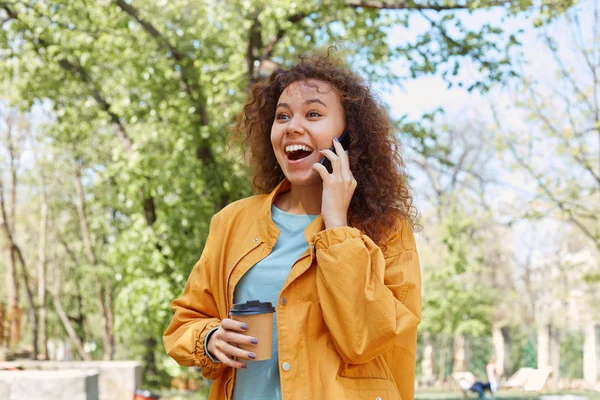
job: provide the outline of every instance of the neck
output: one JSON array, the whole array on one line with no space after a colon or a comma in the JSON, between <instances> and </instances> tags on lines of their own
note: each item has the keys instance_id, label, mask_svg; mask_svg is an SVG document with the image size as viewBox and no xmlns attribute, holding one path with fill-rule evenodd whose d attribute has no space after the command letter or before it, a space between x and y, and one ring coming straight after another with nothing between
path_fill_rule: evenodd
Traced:
<instances>
[{"instance_id":1,"label":"neck","mask_svg":"<svg viewBox=\"0 0 600 400\"><path fill-rule=\"evenodd\" d=\"M299 186L292 185L290 191L278 195L275 201L275 206L284 211L295 214L316 215L321 214L322 190L323 190L322 183L315 185L297 187Z\"/></svg>"}]
</instances>

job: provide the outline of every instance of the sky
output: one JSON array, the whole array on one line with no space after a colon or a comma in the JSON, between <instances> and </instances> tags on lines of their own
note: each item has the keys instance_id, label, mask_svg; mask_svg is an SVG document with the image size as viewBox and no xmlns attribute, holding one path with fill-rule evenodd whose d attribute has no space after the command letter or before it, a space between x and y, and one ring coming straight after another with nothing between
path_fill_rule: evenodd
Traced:
<instances>
[{"instance_id":1,"label":"sky","mask_svg":"<svg viewBox=\"0 0 600 400\"><path fill-rule=\"evenodd\" d=\"M454 121L464 122L473 118L484 122L491 121L489 103L501 104L512 102L508 89L498 86L485 96L475 91L470 93L459 87L449 88L440 76L425 76L416 79L404 81L402 85L378 88L384 100L390 108L391 115L396 118L406 115L409 120L417 120L422 114L441 107L445 110L445 121ZM531 19L521 16L511 18L501 21L504 12L500 7L489 11L465 12L457 13L461 21L466 27L476 28L486 23L494 25L501 24L506 32L512 33L522 29L523 33L519 37L523 44L521 48L527 65L527 71L541 79L552 80L554 71L547 66L553 63L540 44L537 31L533 28ZM509 182L512 188L498 187L492 189L494 204L499 207L503 203L514 203L531 188L530 182L521 174L509 171L500 161L495 172L499 174L499 179ZM517 253L525 254L519 247L535 245L540 248L550 248L555 238L539 234L540 227L524 222L515 227L516 236L527 240L520 240L516 247ZM430 29L429 22L419 15L413 15L408 29L401 26L390 28L389 39L390 45L398 45L405 41L411 41L420 33ZM559 48L568 47L569 36L560 34L564 29L559 24L551 29L559 42ZM467 79L478 73L474 66L468 62L463 62L459 79ZM422 178L415 172L415 192L422 208L428 208L419 193L425 184ZM40 108L35 108L33 121L48 121ZM593 0L585 0L580 5L587 10L587 15L591 15ZM550 221L546 221L542 231L550 232L556 229L557 225ZM591 18L582 20L583 32L590 32ZM402 63L398 62L391 67L401 76L404 72ZM520 116L513 116L511 124L518 127ZM431 18L439 18L439 14L433 12L429 14ZM549 245L543 242L549 240Z\"/></svg>"},{"instance_id":2,"label":"sky","mask_svg":"<svg viewBox=\"0 0 600 400\"><path fill-rule=\"evenodd\" d=\"M391 108L392 116L397 117L406 114L411 118L417 118L425 112L431 111L440 106L444 108L448 114L460 114L467 110L476 110L484 98L477 92L469 93L464 89L455 87L448 89L447 84L440 76L426 76L405 82L402 86L392 87L389 94L383 93L384 98ZM486 23L493 25L499 25L508 33L516 33L520 30L524 31L518 36L522 43L521 50L528 65L527 70L547 79L552 79L555 71L547 66L555 64L545 50L539 38L539 30L534 28L531 19L523 15L502 20L504 13L501 7L490 11L464 12L457 13L464 26L474 29ZM389 35L389 44L394 45L414 39L419 33L429 29L429 23L422 17L415 15L411 18L409 29L399 26L392 28ZM558 23L552 25L549 31L559 44L559 48L564 49L569 47L570 36L565 33L564 24ZM585 9L584 16L581 20L584 34L591 33L593 0L583 0L578 7ZM465 79L472 75L477 73L473 66L462 63L464 69L458 77ZM402 73L402 68L398 62L394 71ZM501 90L492 91L492 95L498 96Z\"/></svg>"},{"instance_id":3,"label":"sky","mask_svg":"<svg viewBox=\"0 0 600 400\"><path fill-rule=\"evenodd\" d=\"M439 107L443 108L445 112L444 122L454 122L460 124L470 120L492 123L491 104L501 109L514 103L510 88L499 85L486 95L475 91L470 93L466 90L455 86L451 89L440 76L426 76L404 82L401 86L377 88L390 108L392 117L399 118L405 115L411 120L418 120L420 116ZM494 10L470 13L466 12L459 13L461 21L465 26L475 28L484 24L501 25L506 32L512 33L522 30L523 32L518 36L522 43L520 48L525 64L525 72L543 82L552 83L556 75L557 66L540 39L540 31L533 27L532 20L524 16L514 17L500 22L504 11L500 7ZM561 225L556 221L547 219L536 223L528 221L519 221L512 226L513 237L509 239L517 259L523 261L533 249L533 259L547 260L548 255L553 253L564 238L555 232L561 232ZM518 204L523 198L532 197L535 189L530 178L522 173L510 169L506 158L495 162L494 172L497 178L509 185L493 186L490 191L492 205L500 212L506 204ZM393 46L408 40L414 39L419 32L429 29L429 23L423 18L417 15L411 19L409 29L399 26L391 29L389 40ZM549 32L557 41L560 55L566 60L574 60L569 52L572 47L571 38L563 22L550 25ZM428 206L424 198L418 194L427 186L425 177L413 168L409 172L415 180L413 184L418 206L427 212ZM584 11L581 21L583 36L591 36L593 0L581 1L580 6ZM524 116L513 112L503 112L502 118L512 130L527 129ZM463 64L459 78L467 80L477 72L473 65L468 62ZM575 62L566 66L573 68L574 74L583 74ZM399 74L403 73L402 64L394 65L394 71Z\"/></svg>"}]
</instances>

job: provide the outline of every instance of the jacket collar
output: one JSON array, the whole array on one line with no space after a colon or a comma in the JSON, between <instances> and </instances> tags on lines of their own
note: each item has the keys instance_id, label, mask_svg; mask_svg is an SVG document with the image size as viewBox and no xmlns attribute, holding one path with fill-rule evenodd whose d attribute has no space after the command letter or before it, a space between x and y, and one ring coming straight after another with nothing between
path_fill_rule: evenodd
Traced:
<instances>
[{"instance_id":1,"label":"jacket collar","mask_svg":"<svg viewBox=\"0 0 600 400\"><path fill-rule=\"evenodd\" d=\"M269 247L274 247L279 236L279 230L272 219L271 211L274 201L278 194L291 190L291 183L285 178L268 196L263 204L259 214L257 225L259 234ZM316 219L311 222L305 230L304 233L307 243L312 247L314 240L314 235L318 232L324 230L325 227L321 214Z\"/></svg>"}]
</instances>

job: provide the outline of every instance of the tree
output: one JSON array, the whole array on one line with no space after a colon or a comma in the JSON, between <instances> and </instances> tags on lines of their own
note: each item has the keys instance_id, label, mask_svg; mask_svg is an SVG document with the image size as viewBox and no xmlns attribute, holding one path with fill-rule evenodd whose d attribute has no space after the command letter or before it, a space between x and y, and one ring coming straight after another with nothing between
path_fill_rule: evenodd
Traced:
<instances>
[{"instance_id":1,"label":"tree","mask_svg":"<svg viewBox=\"0 0 600 400\"><path fill-rule=\"evenodd\" d=\"M548 66L548 73L531 74L525 61L517 62L519 77L510 88L510 104L495 102L492 113L500 144L499 149L506 149L506 159L513 164L514 174L526 177L524 199L514 211L514 222L524 219L539 225L550 248L555 249L517 262L523 272L522 286L528 295L529 321L538 328L538 367L553 365L554 384L559 381L561 361L559 348L561 337L568 341L580 334L582 325L593 326L598 321L592 305L597 302L600 246L600 145L600 63L598 27L600 23L600 1L585 1L570 9L560 18L548 25L539 25L538 38L543 50L538 57L543 58ZM513 123L515 114L523 122ZM566 318L555 318L563 313ZM566 368L566 374L574 368Z\"/></svg>"},{"instance_id":2,"label":"tree","mask_svg":"<svg viewBox=\"0 0 600 400\"><path fill-rule=\"evenodd\" d=\"M144 356L147 368L144 377L158 386L163 352L158 338L170 318L169 300L177 296L200 253L212 214L227 204L251 192L237 151L227 151L226 134L245 100L247 87L273 68L290 65L303 52L344 40L343 54L357 70L378 82L388 83L432 73L442 73L450 83L484 91L493 83L515 75L506 50L518 44L518 38L489 23L472 30L461 24L458 14L498 7L509 17L530 10L531 3L490 0L476 4L450 1L421 3L338 0L292 3L279 0L265 4L259 0L149 1L43 1L1 0L0 5L0 79L10 85L10 101L24 110L41 105L49 110L51 122L43 130L43 138L35 145L56 155L55 164L48 169L66 190L47 192L51 218L58 223L49 232L48 243L61 243L61 251L49 257L49 270L65 275L60 262L75 280L53 289L53 305L70 337L75 343L98 340L98 333L88 325L100 319L103 356ZM413 17L426 20L429 27L412 41L389 47L387 29L394 24L410 25ZM458 73L463 59L478 67L479 77L462 81ZM410 66L404 75L397 75L390 66L392 60L407 60ZM62 302L73 305L77 313L68 315ZM118 336L122 351L112 345L111 336ZM558 12L572 3L564 1ZM556 2L543 2L547 9Z\"/></svg>"},{"instance_id":3,"label":"tree","mask_svg":"<svg viewBox=\"0 0 600 400\"><path fill-rule=\"evenodd\" d=\"M460 121L444 122L449 116L441 116L435 113L430 116L428 127L406 124L402 130L413 130L413 138L425 138L410 142L407 157L411 170L422 183L419 187L420 206L425 210L422 221L424 240L419 246L424 272L424 289L423 320L420 331L423 345L422 378L425 384L433 383L434 343L438 343L438 379L444 381L448 369L463 371L469 368L469 343L474 338L485 336L491 331L495 302L500 309L501 299L497 292L501 283L497 276L509 268L501 262L509 249L499 249L496 244L501 225L493 219L491 206L489 202L489 186L496 181L490 170L491 149L488 144L490 139L483 125L472 121ZM452 367L448 366L448 354L452 354ZM428 141L435 144L424 151Z\"/></svg>"},{"instance_id":4,"label":"tree","mask_svg":"<svg viewBox=\"0 0 600 400\"><path fill-rule=\"evenodd\" d=\"M17 217L17 192L19 164L22 152L22 144L25 138L29 133L29 126L23 118L19 118L14 112L5 119L6 125L6 146L8 154L8 170L10 179L8 202L4 190L4 177L5 165L0 171L0 207L2 232L7 244L7 248L9 255L7 282L8 310L10 317L10 338L9 347L15 346L19 337L20 325L19 290L17 265L19 265L28 304L28 316L30 324L32 340L32 357L36 358L38 345L38 319L32 285L29 277L30 271L26 260L16 237Z\"/></svg>"},{"instance_id":5,"label":"tree","mask_svg":"<svg viewBox=\"0 0 600 400\"><path fill-rule=\"evenodd\" d=\"M579 230L596 249L600 251L600 225L598 221L600 198L600 74L600 59L596 50L600 45L597 29L600 22L598 1L588 1L570 10L554 25L542 26L539 33L540 41L545 45L546 53L554 63L555 76L531 76L522 64L519 78L514 88L514 104L503 110L498 107L493 107L496 125L505 146L515 163L535 184L537 191L531 195L525 217L540 219L547 217L560 219ZM524 126L513 127L504 122L508 113L523 115L527 122ZM550 31L559 29L568 34L568 40L558 42L561 35L553 35ZM584 32L581 27L589 27L590 32Z\"/></svg>"}]
</instances>

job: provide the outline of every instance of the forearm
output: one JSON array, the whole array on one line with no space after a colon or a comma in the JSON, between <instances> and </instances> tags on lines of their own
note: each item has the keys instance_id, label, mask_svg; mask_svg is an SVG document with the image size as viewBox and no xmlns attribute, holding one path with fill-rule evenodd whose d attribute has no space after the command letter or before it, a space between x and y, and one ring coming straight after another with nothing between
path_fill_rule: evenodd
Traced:
<instances>
[{"instance_id":1,"label":"forearm","mask_svg":"<svg viewBox=\"0 0 600 400\"><path fill-rule=\"evenodd\" d=\"M220 364L215 362L210 355L206 352L205 343L207 335L216 327L220 324L220 320L215 318L206 318L178 325L175 317L164 335L163 340L167 354L173 358L177 363L183 366L194 366L202 368L202 374L209 379L214 379L222 373L223 368Z\"/></svg>"},{"instance_id":2,"label":"forearm","mask_svg":"<svg viewBox=\"0 0 600 400\"><path fill-rule=\"evenodd\" d=\"M340 354L347 362L360 363L366 362L389 349L405 334L414 330L420 321L420 296L418 259L415 250L406 250L395 256L393 260L386 260L381 250L354 228L327 230L322 236L322 242L317 249L317 260L319 265L317 275L317 289L324 319L329 329ZM391 279L386 281L386 272Z\"/></svg>"}]
</instances>

